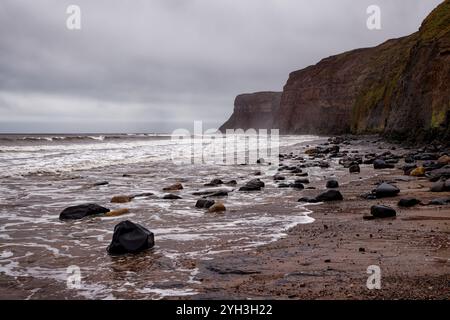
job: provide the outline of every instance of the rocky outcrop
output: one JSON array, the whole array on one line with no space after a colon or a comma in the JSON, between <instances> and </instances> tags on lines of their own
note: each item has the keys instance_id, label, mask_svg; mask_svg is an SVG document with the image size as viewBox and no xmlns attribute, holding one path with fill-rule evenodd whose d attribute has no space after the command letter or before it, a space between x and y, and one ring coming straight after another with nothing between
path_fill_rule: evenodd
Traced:
<instances>
[{"instance_id":1,"label":"rocky outcrop","mask_svg":"<svg viewBox=\"0 0 450 320\"><path fill-rule=\"evenodd\" d=\"M246 130L251 128L258 129L269 129L273 128L274 115L277 112L280 105L281 96L281 92L255 92L257 93L243 94L239 95L235 98L233 115L218 129L223 132L227 129L242 129Z\"/></svg>"},{"instance_id":2,"label":"rocky outcrop","mask_svg":"<svg viewBox=\"0 0 450 320\"><path fill-rule=\"evenodd\" d=\"M290 134L306 134L379 133L392 138L415 141L437 139L450 142L450 0L445 0L424 20L418 32L402 38L389 40L378 46L371 48L358 49L324 59L317 64L291 73L283 90L279 108L274 108L273 119L269 118L270 112L266 112L263 116L255 110L243 107L244 103L240 103L240 96L236 97L235 110L230 120L221 127L228 128L255 126L260 119L264 125L279 128L281 133Z\"/></svg>"}]
</instances>

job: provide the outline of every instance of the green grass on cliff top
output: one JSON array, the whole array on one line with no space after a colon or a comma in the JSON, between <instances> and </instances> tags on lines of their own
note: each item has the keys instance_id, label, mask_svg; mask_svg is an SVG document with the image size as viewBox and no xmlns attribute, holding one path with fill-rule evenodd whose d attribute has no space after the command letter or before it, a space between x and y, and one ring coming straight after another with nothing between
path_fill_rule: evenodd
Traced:
<instances>
[{"instance_id":1,"label":"green grass on cliff top","mask_svg":"<svg viewBox=\"0 0 450 320\"><path fill-rule=\"evenodd\" d=\"M431 12L423 22L419 30L420 38L426 41L426 40L435 39L441 37L450 32L450 0L446 0L442 3Z\"/></svg>"}]
</instances>

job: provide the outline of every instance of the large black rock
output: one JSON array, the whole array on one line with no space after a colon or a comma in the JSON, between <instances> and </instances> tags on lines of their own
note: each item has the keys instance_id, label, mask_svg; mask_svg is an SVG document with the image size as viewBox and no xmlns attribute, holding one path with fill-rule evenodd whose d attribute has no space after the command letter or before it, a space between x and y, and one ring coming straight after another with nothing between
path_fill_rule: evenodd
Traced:
<instances>
[{"instance_id":1,"label":"large black rock","mask_svg":"<svg viewBox=\"0 0 450 320\"><path fill-rule=\"evenodd\" d=\"M387 183L383 182L374 190L374 194L375 194L377 198L389 197L393 197L397 195L400 191L397 187Z\"/></svg>"},{"instance_id":2,"label":"large black rock","mask_svg":"<svg viewBox=\"0 0 450 320\"><path fill-rule=\"evenodd\" d=\"M106 213L110 211L110 209L106 208L103 207L96 204L88 203L89 204L85 204L74 206L69 207L63 210L60 214L59 219L64 220L70 220L81 219L87 216Z\"/></svg>"},{"instance_id":3,"label":"large black rock","mask_svg":"<svg viewBox=\"0 0 450 320\"><path fill-rule=\"evenodd\" d=\"M121 222L115 226L114 231L113 237L111 242L107 249L108 253L112 255L117 255L129 253L136 253L152 248L154 245L154 234L144 227L138 224L136 224L128 220Z\"/></svg>"},{"instance_id":4,"label":"large black rock","mask_svg":"<svg viewBox=\"0 0 450 320\"><path fill-rule=\"evenodd\" d=\"M315 197L315 198L318 202L335 201L343 200L343 196L342 195L338 190L330 189L328 190L327 190Z\"/></svg>"}]
</instances>

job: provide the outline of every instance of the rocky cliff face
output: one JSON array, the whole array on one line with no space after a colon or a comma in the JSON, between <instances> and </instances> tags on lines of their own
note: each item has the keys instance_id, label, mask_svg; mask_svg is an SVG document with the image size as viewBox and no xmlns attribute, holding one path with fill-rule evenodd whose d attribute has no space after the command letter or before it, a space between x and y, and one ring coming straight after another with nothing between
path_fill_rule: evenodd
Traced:
<instances>
[{"instance_id":1,"label":"rocky cliff face","mask_svg":"<svg viewBox=\"0 0 450 320\"><path fill-rule=\"evenodd\" d=\"M223 132L227 129L242 129L246 130L250 128L261 129L269 129L273 128L274 115L277 111L280 105L281 96L281 92L257 92L255 93L238 95L235 99L234 106L234 110L229 120L224 123L219 129Z\"/></svg>"},{"instance_id":2,"label":"rocky cliff face","mask_svg":"<svg viewBox=\"0 0 450 320\"><path fill-rule=\"evenodd\" d=\"M284 133L296 134L307 133L325 134L356 133L380 133L390 137L413 140L427 140L437 138L450 141L450 86L450 0L445 0L423 22L418 32L406 37L390 40L376 47L355 50L324 59L317 64L291 73L283 91L279 108L274 108L272 124L266 112L263 122L270 124ZM247 113L242 120L246 123L257 122L256 118L261 115ZM227 121L226 126L231 127L241 119L239 114L233 114L233 122Z\"/></svg>"}]
</instances>

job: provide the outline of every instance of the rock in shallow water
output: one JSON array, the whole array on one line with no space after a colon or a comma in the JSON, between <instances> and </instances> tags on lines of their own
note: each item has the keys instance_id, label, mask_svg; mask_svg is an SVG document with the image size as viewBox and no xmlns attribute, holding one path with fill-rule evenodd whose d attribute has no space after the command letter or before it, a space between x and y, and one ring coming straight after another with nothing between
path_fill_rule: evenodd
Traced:
<instances>
[{"instance_id":1,"label":"rock in shallow water","mask_svg":"<svg viewBox=\"0 0 450 320\"><path fill-rule=\"evenodd\" d=\"M210 208L213 204L214 206L215 201L213 200L200 199L196 201L195 207L200 208Z\"/></svg>"},{"instance_id":2,"label":"rock in shallow water","mask_svg":"<svg viewBox=\"0 0 450 320\"><path fill-rule=\"evenodd\" d=\"M222 202L218 202L214 204L210 207L209 206L208 212L212 213L215 212L222 212L226 210L226 209L223 203Z\"/></svg>"},{"instance_id":3,"label":"rock in shallow water","mask_svg":"<svg viewBox=\"0 0 450 320\"><path fill-rule=\"evenodd\" d=\"M360 168L358 164L354 164L350 166L349 169L349 173L360 173Z\"/></svg>"},{"instance_id":4,"label":"rock in shallow water","mask_svg":"<svg viewBox=\"0 0 450 320\"><path fill-rule=\"evenodd\" d=\"M181 199L183 198L179 196L174 194L167 194L163 196L162 199L168 199L172 200Z\"/></svg>"},{"instance_id":5,"label":"rock in shallow water","mask_svg":"<svg viewBox=\"0 0 450 320\"><path fill-rule=\"evenodd\" d=\"M163 188L163 191L170 191L179 190L183 189L183 187L181 183L176 183L167 187Z\"/></svg>"},{"instance_id":6,"label":"rock in shallow water","mask_svg":"<svg viewBox=\"0 0 450 320\"><path fill-rule=\"evenodd\" d=\"M108 253L112 255L117 255L129 253L136 253L152 248L154 245L154 234L144 227L138 224L136 224L128 220L121 222L115 226L112 240L111 244L107 248Z\"/></svg>"},{"instance_id":7,"label":"rock in shallow water","mask_svg":"<svg viewBox=\"0 0 450 320\"><path fill-rule=\"evenodd\" d=\"M377 218L383 218L392 217L396 216L396 212L394 209L387 206L381 205L375 205L371 207L371 215Z\"/></svg>"},{"instance_id":8,"label":"rock in shallow water","mask_svg":"<svg viewBox=\"0 0 450 320\"><path fill-rule=\"evenodd\" d=\"M258 179L253 179L247 182L244 186L239 189L239 191L257 191L261 190L261 188L265 187L265 184L261 180L257 178Z\"/></svg>"},{"instance_id":9,"label":"rock in shallow water","mask_svg":"<svg viewBox=\"0 0 450 320\"><path fill-rule=\"evenodd\" d=\"M111 210L98 205L90 203L91 204L85 204L74 206L69 207L63 210L60 214L59 219L64 220L70 220L81 219L87 216L107 213Z\"/></svg>"}]
</instances>

